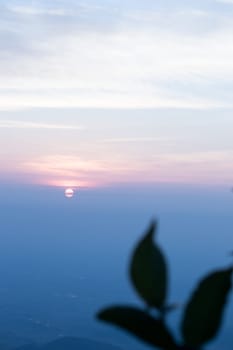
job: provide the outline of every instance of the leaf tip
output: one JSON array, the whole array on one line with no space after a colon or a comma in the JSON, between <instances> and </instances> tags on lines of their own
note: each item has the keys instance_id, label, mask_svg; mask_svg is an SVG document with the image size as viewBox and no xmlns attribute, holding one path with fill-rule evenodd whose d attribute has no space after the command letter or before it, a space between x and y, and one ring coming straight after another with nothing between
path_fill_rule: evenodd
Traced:
<instances>
[{"instance_id":1,"label":"leaf tip","mask_svg":"<svg viewBox=\"0 0 233 350\"><path fill-rule=\"evenodd\" d=\"M150 237L148 238L153 239L154 235L156 235L158 227L158 221L155 219L154 218L151 222L147 231L146 237Z\"/></svg>"}]
</instances>

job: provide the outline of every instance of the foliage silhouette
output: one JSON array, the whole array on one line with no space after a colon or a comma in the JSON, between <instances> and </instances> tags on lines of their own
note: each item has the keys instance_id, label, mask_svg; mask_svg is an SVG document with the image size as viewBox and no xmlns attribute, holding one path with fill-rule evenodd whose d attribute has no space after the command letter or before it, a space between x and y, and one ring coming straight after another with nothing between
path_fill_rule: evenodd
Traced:
<instances>
[{"instance_id":1,"label":"foliage silhouette","mask_svg":"<svg viewBox=\"0 0 233 350\"><path fill-rule=\"evenodd\" d=\"M137 293L145 305L142 310L128 305L124 306L120 305L107 308L99 312L97 316L99 320L115 325L127 331L139 339L157 348L165 350L200 350L205 344L216 336L220 328L223 318L225 308L232 285L232 274L233 270L232 266L227 268L212 272L203 278L197 285L184 308L180 329L182 337L182 343L178 342L167 327L166 320L168 313L174 309L175 305L168 305L166 300L167 294L168 278L167 265L166 260L158 244L154 241L154 237L157 231L157 223L153 222L135 248L132 255L129 272L131 281ZM157 313L157 317L150 313L154 308Z\"/></svg>"},{"instance_id":2,"label":"foliage silhouette","mask_svg":"<svg viewBox=\"0 0 233 350\"><path fill-rule=\"evenodd\" d=\"M153 238L156 231L156 223L152 223L147 232L145 236L138 245L135 250L133 254L132 261L130 268L130 276L133 284L138 293L141 297L150 307L154 307L159 310L161 310L165 307L165 303L167 291L167 271L166 262L164 257L161 251L158 246L153 244Z\"/></svg>"}]
</instances>

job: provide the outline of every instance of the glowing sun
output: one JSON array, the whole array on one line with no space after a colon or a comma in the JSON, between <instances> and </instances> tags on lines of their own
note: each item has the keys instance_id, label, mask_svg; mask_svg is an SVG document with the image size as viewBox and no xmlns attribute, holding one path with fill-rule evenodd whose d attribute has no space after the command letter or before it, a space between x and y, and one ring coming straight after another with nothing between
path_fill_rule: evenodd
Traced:
<instances>
[{"instance_id":1,"label":"glowing sun","mask_svg":"<svg viewBox=\"0 0 233 350\"><path fill-rule=\"evenodd\" d=\"M65 197L68 198L72 198L74 195L74 190L72 188L69 188L65 189Z\"/></svg>"}]
</instances>

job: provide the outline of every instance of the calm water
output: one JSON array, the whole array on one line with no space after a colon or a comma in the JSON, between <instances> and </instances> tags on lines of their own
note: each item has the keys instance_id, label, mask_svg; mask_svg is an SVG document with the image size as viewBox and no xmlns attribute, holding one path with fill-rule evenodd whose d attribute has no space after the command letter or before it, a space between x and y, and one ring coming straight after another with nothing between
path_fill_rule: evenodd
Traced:
<instances>
[{"instance_id":1,"label":"calm water","mask_svg":"<svg viewBox=\"0 0 233 350\"><path fill-rule=\"evenodd\" d=\"M64 335L73 335L102 340L121 345L123 349L143 349L147 348L122 332L101 324L95 320L95 313L104 306L116 303L141 304L128 282L127 271L130 253L134 245L144 231L151 219L155 217L159 219L159 231L158 240L167 256L171 274L170 301L183 303L199 277L215 267L228 265L231 261L228 253L233 250L233 195L228 188L224 188L160 185L162 186L132 187L123 186L113 189L81 190L71 199L65 199L62 190L43 187L15 187L5 186L1 188L0 213L0 335L10 331L21 337L41 341L46 341ZM233 341L231 333L233 317L232 301L231 306L227 313L222 331L217 341L209 345L210 349L229 349ZM180 318L180 310L170 317L171 328L176 328Z\"/></svg>"}]
</instances>

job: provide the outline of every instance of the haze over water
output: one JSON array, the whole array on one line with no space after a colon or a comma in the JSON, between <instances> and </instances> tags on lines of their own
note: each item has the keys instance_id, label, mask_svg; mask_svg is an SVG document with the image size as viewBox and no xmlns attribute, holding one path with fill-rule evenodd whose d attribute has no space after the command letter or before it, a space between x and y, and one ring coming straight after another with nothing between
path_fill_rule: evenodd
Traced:
<instances>
[{"instance_id":1,"label":"haze over water","mask_svg":"<svg viewBox=\"0 0 233 350\"><path fill-rule=\"evenodd\" d=\"M170 301L183 303L199 278L213 268L229 265L232 240L232 195L226 188L198 187L163 185L147 187L130 187L81 190L71 199L64 198L62 190L35 186L7 187L1 189L1 247L0 251L1 297L1 314L0 321L2 333L10 331L25 338L47 341L63 335L72 335L107 341L130 349L142 347L121 332L100 324L95 319L95 313L103 307L115 303L124 303L139 304L139 300L134 293L129 283L127 268L132 248L145 230L151 219L155 217L159 219L159 232L158 240L167 256L169 263L171 276ZM215 348L219 346L224 350L231 338L232 306L228 311L224 329ZM172 327L177 326L177 320L180 316L179 309L171 319Z\"/></svg>"}]
</instances>

